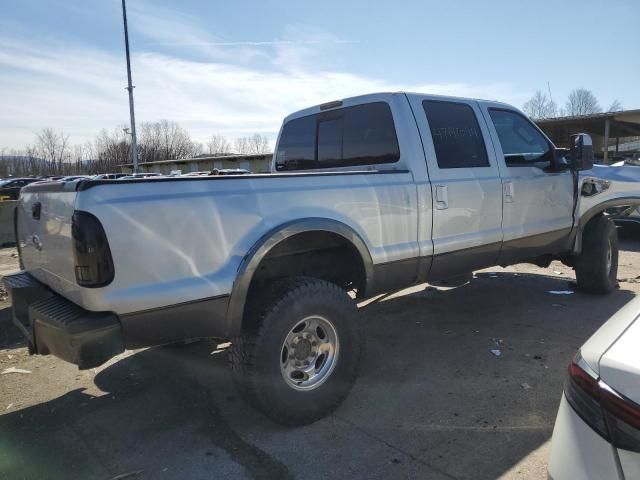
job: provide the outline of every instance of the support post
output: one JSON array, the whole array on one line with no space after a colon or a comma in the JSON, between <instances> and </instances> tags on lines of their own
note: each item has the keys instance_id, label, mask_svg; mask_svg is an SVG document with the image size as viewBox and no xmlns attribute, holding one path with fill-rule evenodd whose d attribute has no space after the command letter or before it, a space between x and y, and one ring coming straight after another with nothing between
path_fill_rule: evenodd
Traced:
<instances>
[{"instance_id":1,"label":"support post","mask_svg":"<svg viewBox=\"0 0 640 480\"><path fill-rule=\"evenodd\" d=\"M610 119L606 117L605 122L604 143L603 148L604 146L604 152L603 163L606 164L608 163L608 146L610 130Z\"/></svg>"},{"instance_id":2,"label":"support post","mask_svg":"<svg viewBox=\"0 0 640 480\"><path fill-rule=\"evenodd\" d=\"M128 90L131 128L131 153L133 168L133 174L138 173L138 162L136 128L135 123L134 106L132 78L131 71L130 56L127 21L125 0L122 0L123 19L125 43L128 84L126 88Z\"/></svg>"}]
</instances>

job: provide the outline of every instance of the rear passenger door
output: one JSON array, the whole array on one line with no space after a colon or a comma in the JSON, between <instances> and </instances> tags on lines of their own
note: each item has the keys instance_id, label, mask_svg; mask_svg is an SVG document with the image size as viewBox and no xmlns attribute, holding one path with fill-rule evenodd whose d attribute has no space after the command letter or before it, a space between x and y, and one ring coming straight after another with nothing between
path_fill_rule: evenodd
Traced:
<instances>
[{"instance_id":1,"label":"rear passenger door","mask_svg":"<svg viewBox=\"0 0 640 480\"><path fill-rule=\"evenodd\" d=\"M496 264L502 241L502 187L499 169L479 107L475 101L441 99L430 97L414 96L410 99L422 138L431 182L433 205L433 226L432 233L434 256L429 279L440 279Z\"/></svg>"}]
</instances>

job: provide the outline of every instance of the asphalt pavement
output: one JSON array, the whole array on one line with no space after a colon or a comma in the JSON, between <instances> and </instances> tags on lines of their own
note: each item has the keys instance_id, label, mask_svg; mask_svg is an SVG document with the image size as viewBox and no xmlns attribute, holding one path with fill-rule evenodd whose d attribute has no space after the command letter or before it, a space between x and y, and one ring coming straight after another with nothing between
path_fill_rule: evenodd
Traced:
<instances>
[{"instance_id":1,"label":"asphalt pavement","mask_svg":"<svg viewBox=\"0 0 640 480\"><path fill-rule=\"evenodd\" d=\"M443 479L546 478L546 460L566 367L579 346L611 315L640 292L640 236L635 231L623 235L619 277L621 287L609 296L591 296L573 291L573 272L555 261L548 270L529 265L478 271L472 281L458 288L417 286L378 301L367 302L359 316L367 339L359 377L348 399L332 416L302 428L283 428L249 407L235 391L226 363L226 345L208 341L127 352L97 369L83 371L52 357L30 356L10 320L8 299L0 301L0 372L12 367L26 372L0 374L0 479L208 479L227 478L286 479L377 479L402 478ZM5 273L16 267L12 249L0 250L0 268Z\"/></svg>"}]
</instances>

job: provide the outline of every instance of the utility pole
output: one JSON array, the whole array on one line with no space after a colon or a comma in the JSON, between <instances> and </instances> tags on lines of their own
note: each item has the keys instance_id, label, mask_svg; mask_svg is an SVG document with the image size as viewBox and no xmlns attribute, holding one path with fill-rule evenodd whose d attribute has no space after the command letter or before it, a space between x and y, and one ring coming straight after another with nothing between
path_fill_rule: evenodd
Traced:
<instances>
[{"instance_id":1,"label":"utility pole","mask_svg":"<svg viewBox=\"0 0 640 480\"><path fill-rule=\"evenodd\" d=\"M131 129L131 152L133 167L133 173L138 173L138 162L136 128L135 123L134 106L132 78L131 72L130 57L127 21L125 0L122 0L124 31L126 56L128 83L127 87L129 98L130 119Z\"/></svg>"}]
</instances>

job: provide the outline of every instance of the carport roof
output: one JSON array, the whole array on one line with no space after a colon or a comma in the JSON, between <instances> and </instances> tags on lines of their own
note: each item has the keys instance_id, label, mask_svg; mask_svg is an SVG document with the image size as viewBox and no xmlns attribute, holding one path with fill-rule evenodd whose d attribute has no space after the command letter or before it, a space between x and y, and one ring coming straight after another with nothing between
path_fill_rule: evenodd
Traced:
<instances>
[{"instance_id":1,"label":"carport roof","mask_svg":"<svg viewBox=\"0 0 640 480\"><path fill-rule=\"evenodd\" d=\"M573 131L581 131L602 136L605 131L606 120L609 120L609 137L623 137L640 136L640 109L630 110L575 116L569 116L536 120L536 122L544 131L566 128Z\"/></svg>"}]
</instances>

